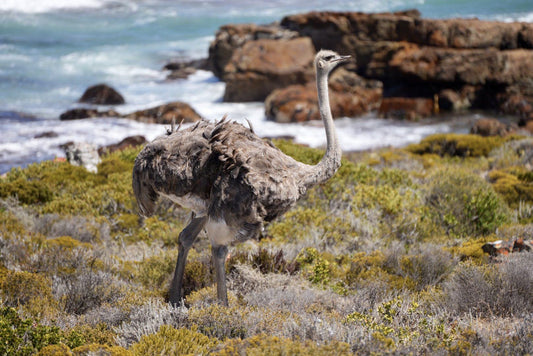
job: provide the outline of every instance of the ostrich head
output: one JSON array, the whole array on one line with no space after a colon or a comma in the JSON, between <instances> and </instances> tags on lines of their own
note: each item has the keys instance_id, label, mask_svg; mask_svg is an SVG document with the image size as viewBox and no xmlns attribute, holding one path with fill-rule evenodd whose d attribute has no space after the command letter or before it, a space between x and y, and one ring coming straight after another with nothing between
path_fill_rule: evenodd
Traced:
<instances>
[{"instance_id":1,"label":"ostrich head","mask_svg":"<svg viewBox=\"0 0 533 356\"><path fill-rule=\"evenodd\" d=\"M314 63L317 70L317 73L324 74L328 73L339 64L346 61L352 57L350 56L341 56L334 51L326 50L322 50L317 53Z\"/></svg>"}]
</instances>

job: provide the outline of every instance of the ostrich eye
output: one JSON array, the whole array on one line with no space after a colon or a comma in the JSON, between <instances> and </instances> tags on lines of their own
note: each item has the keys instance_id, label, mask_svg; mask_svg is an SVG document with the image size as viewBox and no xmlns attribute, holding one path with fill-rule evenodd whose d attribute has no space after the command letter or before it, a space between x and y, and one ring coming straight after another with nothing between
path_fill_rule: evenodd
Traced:
<instances>
[{"instance_id":1,"label":"ostrich eye","mask_svg":"<svg viewBox=\"0 0 533 356\"><path fill-rule=\"evenodd\" d=\"M327 61L328 61L332 60L335 56L333 55L329 55L323 58Z\"/></svg>"}]
</instances>

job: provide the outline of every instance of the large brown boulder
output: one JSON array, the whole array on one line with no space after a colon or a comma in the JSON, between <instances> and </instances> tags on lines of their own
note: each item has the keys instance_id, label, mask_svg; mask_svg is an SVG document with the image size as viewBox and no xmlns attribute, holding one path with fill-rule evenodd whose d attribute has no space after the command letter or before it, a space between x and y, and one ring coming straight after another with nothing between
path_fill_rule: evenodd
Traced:
<instances>
[{"instance_id":1,"label":"large brown boulder","mask_svg":"<svg viewBox=\"0 0 533 356\"><path fill-rule=\"evenodd\" d=\"M106 84L98 84L88 88L83 94L79 101L79 102L92 104L97 105L118 105L126 103L123 96L114 89Z\"/></svg>"},{"instance_id":2,"label":"large brown boulder","mask_svg":"<svg viewBox=\"0 0 533 356\"><path fill-rule=\"evenodd\" d=\"M516 132L517 128L514 124L506 124L496 119L492 118L482 118L478 119L472 127L470 132L473 134L477 134L483 136L505 136L511 133Z\"/></svg>"},{"instance_id":3,"label":"large brown boulder","mask_svg":"<svg viewBox=\"0 0 533 356\"><path fill-rule=\"evenodd\" d=\"M297 33L283 28L275 24L267 25L245 24L233 24L220 27L215 36L215 40L210 44L209 51L208 65L216 76L224 80L225 74L225 67L230 61L235 50L242 47L247 42L262 39L289 39L297 37Z\"/></svg>"},{"instance_id":4,"label":"large brown boulder","mask_svg":"<svg viewBox=\"0 0 533 356\"><path fill-rule=\"evenodd\" d=\"M186 123L196 122L202 118L189 104L181 102L172 102L145 110L141 110L124 116L126 118L133 119L141 122L163 124L171 124L174 120L177 124L181 122Z\"/></svg>"},{"instance_id":5,"label":"large brown boulder","mask_svg":"<svg viewBox=\"0 0 533 356\"><path fill-rule=\"evenodd\" d=\"M399 50L389 62L389 73L393 78L430 83L457 85L463 84L478 85L509 85L517 82L525 78L533 78L533 51L525 49L501 51L494 49L458 49L427 47L415 47Z\"/></svg>"},{"instance_id":6,"label":"large brown boulder","mask_svg":"<svg viewBox=\"0 0 533 356\"><path fill-rule=\"evenodd\" d=\"M413 27L415 19L419 18L420 13L416 10L391 13L334 12L312 12L287 16L282 19L281 25L300 34L311 38L317 50L322 49L331 49L343 53L348 49L343 43L343 36L348 35L355 35L358 40L363 41L400 41L405 40L406 34L406 28Z\"/></svg>"},{"instance_id":7,"label":"large brown boulder","mask_svg":"<svg viewBox=\"0 0 533 356\"><path fill-rule=\"evenodd\" d=\"M332 12L312 12L287 16L281 20L281 25L302 35L311 37L317 49L326 48L340 51L347 48L343 45L342 37L347 35L353 36L360 41L370 41L374 42L389 41L396 42L405 41L425 46L429 46L457 48L495 48L500 49L533 48L533 23L508 23L492 21L483 21L476 19L420 19L420 13L416 10L391 13Z\"/></svg>"},{"instance_id":8,"label":"large brown boulder","mask_svg":"<svg viewBox=\"0 0 533 356\"><path fill-rule=\"evenodd\" d=\"M361 115L378 107L382 93L382 84L377 81L366 80L354 73L341 68L331 75L329 87L330 93L330 104L333 117L353 117ZM299 122L321 119L318 106L317 91L315 82L311 82L305 85L293 85L273 91L265 101L265 113L268 118L280 123Z\"/></svg>"},{"instance_id":9,"label":"large brown boulder","mask_svg":"<svg viewBox=\"0 0 533 356\"><path fill-rule=\"evenodd\" d=\"M280 40L264 39L246 42L243 47L238 49L234 52L230 62L226 65L224 79L226 83L226 88L223 101L232 102L263 101L273 90L293 84L305 84L314 77L312 66L315 52L311 42L307 37L287 40Z\"/></svg>"},{"instance_id":10,"label":"large brown boulder","mask_svg":"<svg viewBox=\"0 0 533 356\"><path fill-rule=\"evenodd\" d=\"M377 113L382 117L387 118L395 118L413 120L417 120L422 118L431 116L434 112L435 107L435 103L433 99L423 98L413 98L392 97L388 98L383 98Z\"/></svg>"}]
</instances>

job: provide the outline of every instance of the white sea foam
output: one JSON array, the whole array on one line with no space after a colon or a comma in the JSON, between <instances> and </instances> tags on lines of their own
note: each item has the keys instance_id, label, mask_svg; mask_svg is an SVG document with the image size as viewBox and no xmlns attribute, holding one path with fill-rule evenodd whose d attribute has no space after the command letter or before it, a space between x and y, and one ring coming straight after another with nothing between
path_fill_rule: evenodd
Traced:
<instances>
[{"instance_id":1,"label":"white sea foam","mask_svg":"<svg viewBox=\"0 0 533 356\"><path fill-rule=\"evenodd\" d=\"M102 7L106 2L102 0L22 0L2 0L0 3L0 11L18 12L27 13L41 13L63 9L93 8L97 8Z\"/></svg>"}]
</instances>

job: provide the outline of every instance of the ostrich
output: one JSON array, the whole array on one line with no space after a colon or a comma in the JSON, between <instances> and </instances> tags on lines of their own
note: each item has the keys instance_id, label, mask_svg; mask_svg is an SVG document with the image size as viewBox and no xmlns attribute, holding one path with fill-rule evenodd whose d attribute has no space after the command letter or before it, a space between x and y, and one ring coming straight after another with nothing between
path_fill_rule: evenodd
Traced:
<instances>
[{"instance_id":1,"label":"ostrich","mask_svg":"<svg viewBox=\"0 0 533 356\"><path fill-rule=\"evenodd\" d=\"M319 108L326 132L327 144L326 153L316 166L304 164L284 154L272 144L258 137L251 128L223 119L216 123L201 121L185 130L170 130L166 136L159 137L144 147L135 160L132 185L141 215L148 216L154 213L156 200L161 195L193 211L192 221L179 233L177 262L169 293L170 302L175 305L181 302L183 279L187 255L199 232L205 229L211 244L217 287L217 297L221 304L228 305L225 271L225 263L229 244L256 237L262 229L263 222L268 222L284 213L312 186L328 180L340 167L341 153L329 104L328 87L328 73L351 56L341 56L332 51L322 50L316 55L315 62Z\"/></svg>"}]
</instances>

